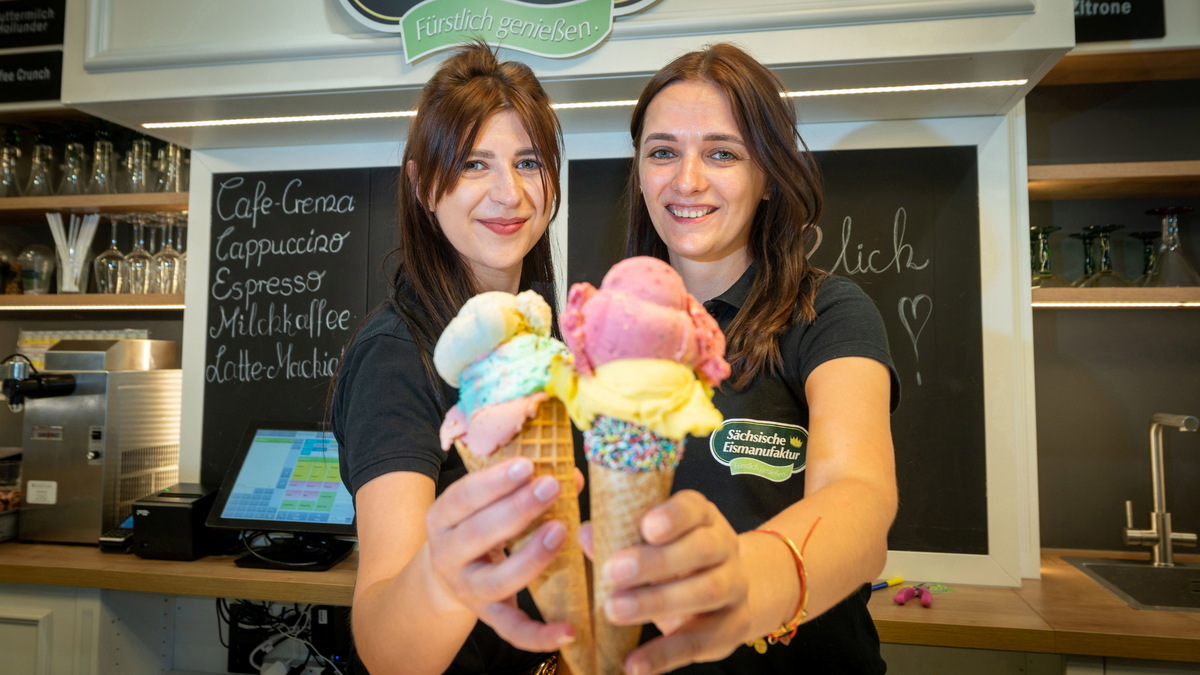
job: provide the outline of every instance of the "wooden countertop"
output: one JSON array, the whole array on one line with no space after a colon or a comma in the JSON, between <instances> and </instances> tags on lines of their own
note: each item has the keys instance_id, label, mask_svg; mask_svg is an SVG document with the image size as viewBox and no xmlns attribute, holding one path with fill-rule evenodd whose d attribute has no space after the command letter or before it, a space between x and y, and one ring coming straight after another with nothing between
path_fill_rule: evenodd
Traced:
<instances>
[{"instance_id":1,"label":"wooden countertop","mask_svg":"<svg viewBox=\"0 0 1200 675\"><path fill-rule=\"evenodd\" d=\"M901 606L891 602L892 592L879 590L868 604L882 640L889 643L1200 662L1200 613L1135 610L1061 558L1064 554L1085 557L1131 557L1117 553L1046 550L1042 554L1041 580L1025 580L1021 589L957 586L953 592L936 594L931 609L914 602ZM230 557L209 557L190 562L146 560L131 555L101 553L96 547L8 542L0 545L0 582L85 587L179 595L350 605L357 561L356 553L326 572L294 572L237 568Z\"/></svg>"}]
</instances>

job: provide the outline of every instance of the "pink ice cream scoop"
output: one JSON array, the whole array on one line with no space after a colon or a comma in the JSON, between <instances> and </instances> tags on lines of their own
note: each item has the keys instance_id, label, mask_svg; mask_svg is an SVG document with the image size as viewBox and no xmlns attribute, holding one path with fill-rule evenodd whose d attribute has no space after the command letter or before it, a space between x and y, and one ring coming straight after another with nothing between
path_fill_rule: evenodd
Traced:
<instances>
[{"instance_id":1,"label":"pink ice cream scoop","mask_svg":"<svg viewBox=\"0 0 1200 675\"><path fill-rule=\"evenodd\" d=\"M591 375L596 367L621 359L666 359L692 367L705 381L714 386L729 375L729 364L724 360L725 339L716 322L686 290L680 277L667 263L652 257L633 257L614 265L605 276L599 290L585 282L572 285L565 309L560 321L566 344L575 356L577 369L584 375Z\"/></svg>"}]
</instances>

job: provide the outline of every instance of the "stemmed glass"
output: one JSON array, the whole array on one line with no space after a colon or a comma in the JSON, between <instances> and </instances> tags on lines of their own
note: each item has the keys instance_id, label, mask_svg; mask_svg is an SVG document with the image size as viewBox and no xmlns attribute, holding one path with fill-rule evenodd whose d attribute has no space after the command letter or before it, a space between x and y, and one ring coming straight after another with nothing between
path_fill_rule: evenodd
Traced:
<instances>
[{"instance_id":1,"label":"stemmed glass","mask_svg":"<svg viewBox=\"0 0 1200 675\"><path fill-rule=\"evenodd\" d=\"M1148 210L1148 214L1162 216L1162 240L1156 257L1147 276L1145 286L1162 287L1200 286L1200 276L1186 259L1179 235L1179 216L1194 211L1189 207L1166 207Z\"/></svg>"},{"instance_id":2,"label":"stemmed glass","mask_svg":"<svg viewBox=\"0 0 1200 675\"><path fill-rule=\"evenodd\" d=\"M1133 281L1135 286L1144 286L1155 258L1155 250L1154 241L1160 237L1160 232L1156 231L1143 231L1141 232L1131 233L1131 236L1140 240L1143 242L1142 256L1143 264L1143 268L1139 277Z\"/></svg>"},{"instance_id":3,"label":"stemmed glass","mask_svg":"<svg viewBox=\"0 0 1200 675\"><path fill-rule=\"evenodd\" d=\"M173 247L175 214L167 213L161 213L154 216L163 231L163 246L153 254L151 266L154 278L152 284L153 292L174 294L182 291L181 266L181 254Z\"/></svg>"},{"instance_id":4,"label":"stemmed glass","mask_svg":"<svg viewBox=\"0 0 1200 675\"><path fill-rule=\"evenodd\" d=\"M1035 238L1035 247L1036 265L1032 279L1032 288L1066 287L1070 285L1066 279L1053 272L1051 268L1051 259L1049 243L1049 235L1061 229L1055 225L1046 227L1031 227L1031 233Z\"/></svg>"},{"instance_id":5,"label":"stemmed glass","mask_svg":"<svg viewBox=\"0 0 1200 675\"><path fill-rule=\"evenodd\" d=\"M1088 226L1078 233L1073 233L1067 236L1081 240L1083 244L1084 253L1083 264L1083 274L1070 284L1073 287L1080 287L1095 274L1095 270L1093 254L1093 242L1096 237L1094 226Z\"/></svg>"},{"instance_id":6,"label":"stemmed glass","mask_svg":"<svg viewBox=\"0 0 1200 675\"><path fill-rule=\"evenodd\" d=\"M106 294L122 293L126 292L127 280L124 270L124 263L125 255L118 249L118 225L126 216L111 214L106 216L111 224L111 238L110 247L96 256L93 262L94 271L99 292Z\"/></svg>"},{"instance_id":7,"label":"stemmed glass","mask_svg":"<svg viewBox=\"0 0 1200 675\"><path fill-rule=\"evenodd\" d=\"M1098 226L1094 228L1098 240L1100 252L1100 269L1093 275L1081 283L1081 287L1123 287L1133 285L1128 279L1114 270L1112 265L1112 261L1110 240L1112 232L1123 228L1123 225L1111 224L1104 226Z\"/></svg>"},{"instance_id":8,"label":"stemmed glass","mask_svg":"<svg viewBox=\"0 0 1200 675\"><path fill-rule=\"evenodd\" d=\"M151 292L152 273L152 256L145 248L145 230L146 214L137 213L128 215L133 224L134 232L134 248L125 256L122 268L128 282L125 293L142 294Z\"/></svg>"}]
</instances>

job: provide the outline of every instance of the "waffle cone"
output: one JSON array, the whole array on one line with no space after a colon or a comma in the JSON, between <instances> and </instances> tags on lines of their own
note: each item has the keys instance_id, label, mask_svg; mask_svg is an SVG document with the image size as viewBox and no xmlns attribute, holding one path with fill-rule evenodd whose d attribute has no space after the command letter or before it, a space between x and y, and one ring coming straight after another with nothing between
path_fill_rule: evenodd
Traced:
<instances>
[{"instance_id":1,"label":"waffle cone","mask_svg":"<svg viewBox=\"0 0 1200 675\"><path fill-rule=\"evenodd\" d=\"M581 523L576 489L574 451L570 421L564 406L558 399L551 398L541 404L535 417L527 421L522 430L513 440L485 457L476 457L459 441L454 442L468 471L476 471L515 457L527 457L534 462L534 476L552 475L560 482L561 496L550 508L508 544L512 552L519 551L541 525L550 520L558 520L567 526L567 537L562 549L542 574L530 584L529 590L544 620L548 622L566 621L575 628L576 639L561 650L560 655L573 675L594 675L594 644L592 632L588 584L583 552L576 537Z\"/></svg>"},{"instance_id":2,"label":"waffle cone","mask_svg":"<svg viewBox=\"0 0 1200 675\"><path fill-rule=\"evenodd\" d=\"M591 500L594 554L594 569L600 570L614 552L643 542L639 529L640 521L648 510L666 500L670 493L674 475L673 469L659 471L627 472L610 469L596 464L589 464L589 485ZM613 586L598 574L594 584L594 608L598 675L611 675L623 672L624 659L639 643L642 626L615 626L608 622L603 608Z\"/></svg>"}]
</instances>

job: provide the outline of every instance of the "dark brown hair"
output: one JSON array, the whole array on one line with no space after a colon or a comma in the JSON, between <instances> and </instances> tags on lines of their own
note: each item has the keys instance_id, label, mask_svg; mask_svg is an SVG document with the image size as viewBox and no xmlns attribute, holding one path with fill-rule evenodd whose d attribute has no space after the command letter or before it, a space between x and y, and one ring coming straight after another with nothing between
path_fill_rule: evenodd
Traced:
<instances>
[{"instance_id":1,"label":"dark brown hair","mask_svg":"<svg viewBox=\"0 0 1200 675\"><path fill-rule=\"evenodd\" d=\"M626 255L650 255L668 261L668 249L653 227L640 186L638 164L646 112L653 98L669 85L683 80L713 83L729 100L738 129L745 140L752 159L765 174L768 198L759 204L750 227L748 253L759 269L744 305L726 332L727 358L732 365L731 385L741 390L763 371L777 372L783 364L778 341L797 316L810 321L815 317L814 300L817 287L828 274L809 265L805 246L820 216L823 200L821 173L797 129L796 111L791 99L782 97L783 85L771 71L735 45L720 43L680 56L656 73L643 89L632 114L630 130L636 156L627 187L630 206L626 242ZM783 291L795 288L795 294Z\"/></svg>"},{"instance_id":2,"label":"dark brown hair","mask_svg":"<svg viewBox=\"0 0 1200 675\"><path fill-rule=\"evenodd\" d=\"M444 235L431 208L455 187L482 128L495 113L514 111L528 135L540 161L544 194L553 219L557 214L560 200L561 128L545 91L527 64L501 60L482 42L460 48L441 65L423 89L403 153L398 192L399 245L389 256L397 267L392 279L392 304L404 320L419 348L427 375L439 397L442 389L427 352L464 303L482 290L465 259ZM522 262L520 289L536 288L554 307L555 285L548 227ZM415 297L417 307L412 307L405 297ZM406 169L412 161L413 175Z\"/></svg>"}]
</instances>

